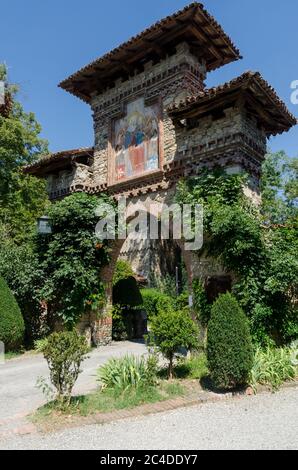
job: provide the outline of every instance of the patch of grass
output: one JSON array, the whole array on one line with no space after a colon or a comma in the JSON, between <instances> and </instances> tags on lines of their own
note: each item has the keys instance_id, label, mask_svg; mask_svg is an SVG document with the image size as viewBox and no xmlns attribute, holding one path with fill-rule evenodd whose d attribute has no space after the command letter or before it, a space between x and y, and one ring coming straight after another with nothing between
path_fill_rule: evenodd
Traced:
<instances>
[{"instance_id":1,"label":"patch of grass","mask_svg":"<svg viewBox=\"0 0 298 470\"><path fill-rule=\"evenodd\" d=\"M149 388L128 389L123 394L113 390L107 390L82 397L73 400L73 406L78 413L84 416L98 412L107 412L115 410L130 409L145 403L154 403L162 400L162 397L159 391L154 386Z\"/></svg>"},{"instance_id":2,"label":"patch of grass","mask_svg":"<svg viewBox=\"0 0 298 470\"><path fill-rule=\"evenodd\" d=\"M56 402L52 402L38 409L32 418L33 422L40 423L63 416L81 416L86 417L96 413L101 413L110 412L115 410L130 409L134 408L140 405L160 402L178 396L184 395L184 387L180 384L176 382L162 382L157 386L130 388L121 393L119 390L107 389L83 396L73 397L69 406L64 409Z\"/></svg>"},{"instance_id":3,"label":"patch of grass","mask_svg":"<svg viewBox=\"0 0 298 470\"><path fill-rule=\"evenodd\" d=\"M179 383L175 381L173 382L167 382L163 384L163 387L165 391L168 395L170 397L181 396L185 395L186 391L184 387Z\"/></svg>"},{"instance_id":4,"label":"patch of grass","mask_svg":"<svg viewBox=\"0 0 298 470\"><path fill-rule=\"evenodd\" d=\"M174 367L174 377L178 379L200 380L208 374L207 360L206 356L203 352L202 354L190 357L192 358L179 360L178 364ZM164 379L167 375L167 370L163 368L160 372L160 376Z\"/></svg>"},{"instance_id":5,"label":"patch of grass","mask_svg":"<svg viewBox=\"0 0 298 470\"><path fill-rule=\"evenodd\" d=\"M12 351L5 353L5 360L10 361L8 360L14 359L23 355L24 355L25 352L23 351Z\"/></svg>"}]
</instances>

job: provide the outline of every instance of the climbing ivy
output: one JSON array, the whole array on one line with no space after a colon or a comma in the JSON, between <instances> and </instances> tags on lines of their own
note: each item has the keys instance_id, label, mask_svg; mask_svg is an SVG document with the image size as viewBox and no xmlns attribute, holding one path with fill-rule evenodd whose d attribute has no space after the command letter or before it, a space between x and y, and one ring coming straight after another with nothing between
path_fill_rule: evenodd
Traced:
<instances>
[{"instance_id":1,"label":"climbing ivy","mask_svg":"<svg viewBox=\"0 0 298 470\"><path fill-rule=\"evenodd\" d=\"M100 279L100 269L109 262L109 245L107 240L99 240L95 232L96 225L99 220L96 211L102 202L112 204L106 196L91 196L84 193L79 193L70 196L52 205L48 212L51 222L52 234L39 236L37 243L38 247L39 257L44 275L45 282L41 290L41 295L48 304L50 309L66 326L71 327L77 322L86 309L98 308L104 304L104 287Z\"/></svg>"},{"instance_id":2,"label":"climbing ivy","mask_svg":"<svg viewBox=\"0 0 298 470\"><path fill-rule=\"evenodd\" d=\"M298 272L297 249L297 217L294 204L287 203L291 208L291 212L283 210L283 226L272 225L276 220L276 211L270 212L270 205L275 208L272 192L268 190L268 179L262 181L264 196L262 206L257 208L244 194L243 187L247 182L247 175L229 175L219 169L212 172L203 171L197 177L180 182L176 198L180 204L202 204L204 208L204 221L205 243L203 249L208 255L219 260L227 271L233 272L237 280L233 287L233 291L249 319L254 340L262 345L274 342L286 343L298 337L298 320L294 301L297 297ZM274 197L279 198L281 194L277 191ZM287 187L293 187L287 179ZM264 175L268 177L268 170ZM269 204L268 193L271 199ZM265 165L269 166L266 159Z\"/></svg>"}]
</instances>

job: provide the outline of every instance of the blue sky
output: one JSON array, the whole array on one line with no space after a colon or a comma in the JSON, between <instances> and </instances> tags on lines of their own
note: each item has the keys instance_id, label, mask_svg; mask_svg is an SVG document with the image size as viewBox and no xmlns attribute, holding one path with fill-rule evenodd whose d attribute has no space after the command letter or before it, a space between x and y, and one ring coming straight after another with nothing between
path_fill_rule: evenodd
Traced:
<instances>
[{"instance_id":1,"label":"blue sky","mask_svg":"<svg viewBox=\"0 0 298 470\"><path fill-rule=\"evenodd\" d=\"M148 1L136 0L43 0L11 0L6 2L2 0L0 4L0 62L5 61L9 67L10 80L19 84L21 88L19 97L26 110L34 111L43 129L42 136L49 140L51 151L93 145L93 131L90 107L57 87L58 83L75 71L123 42L161 18L182 8L190 2L185 0L152 0ZM274 87L292 112L298 117L298 105L291 104L291 82L298 79L298 30L297 26L298 12L298 0L206 0L202 2L209 12L218 20L240 50L244 59L209 74L207 85L212 86L228 80L248 70L258 70ZM284 149L291 156L298 156L298 126L289 132L270 140L269 145L273 151Z\"/></svg>"}]
</instances>

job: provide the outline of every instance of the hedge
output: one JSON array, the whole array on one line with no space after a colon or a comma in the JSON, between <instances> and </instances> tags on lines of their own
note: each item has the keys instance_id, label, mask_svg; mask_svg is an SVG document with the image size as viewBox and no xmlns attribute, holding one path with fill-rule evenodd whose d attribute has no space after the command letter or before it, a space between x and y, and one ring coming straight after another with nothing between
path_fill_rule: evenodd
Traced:
<instances>
[{"instance_id":1,"label":"hedge","mask_svg":"<svg viewBox=\"0 0 298 470\"><path fill-rule=\"evenodd\" d=\"M13 350L17 350L22 344L24 337L25 327L23 318L20 309L14 296L3 278L0 277L0 340L4 343L6 351Z\"/></svg>"}]
</instances>

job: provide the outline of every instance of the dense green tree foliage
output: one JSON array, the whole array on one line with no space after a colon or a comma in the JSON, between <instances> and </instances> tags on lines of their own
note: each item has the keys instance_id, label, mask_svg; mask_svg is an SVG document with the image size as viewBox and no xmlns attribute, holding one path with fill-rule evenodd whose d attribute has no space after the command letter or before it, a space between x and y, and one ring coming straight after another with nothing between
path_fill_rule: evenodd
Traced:
<instances>
[{"instance_id":1,"label":"dense green tree foliage","mask_svg":"<svg viewBox=\"0 0 298 470\"><path fill-rule=\"evenodd\" d=\"M0 276L0 340L4 343L6 351L12 350L16 350L23 344L24 334L24 321L21 312L14 296L4 279Z\"/></svg>"},{"instance_id":2,"label":"dense green tree foliage","mask_svg":"<svg viewBox=\"0 0 298 470\"><path fill-rule=\"evenodd\" d=\"M297 202L295 198L295 160L290 162L291 171L285 170L283 166L278 170L279 156L269 154L264 164L264 175L261 183L263 197L261 207L257 207L244 194L242 185L247 184L247 177L243 175L228 175L218 169L213 172L203 172L198 177L181 182L177 196L178 202L192 204L198 203L203 205L204 209L205 254L217 258L228 272L233 272L238 280L234 283L233 291L249 319L254 340L261 344L276 343L287 343L298 337L297 300L298 271L297 248Z\"/></svg>"},{"instance_id":3,"label":"dense green tree foliage","mask_svg":"<svg viewBox=\"0 0 298 470\"><path fill-rule=\"evenodd\" d=\"M0 80L7 82L6 89L12 99L12 106L7 116L0 115L0 223L4 227L10 238L19 243L30 236L37 219L44 211L47 204L47 198L45 188L45 182L23 174L22 167L33 162L43 154L47 153L47 143L40 137L41 127L36 120L33 113L26 113L21 105L17 100L17 87L8 84L6 68L0 64Z\"/></svg>"},{"instance_id":4,"label":"dense green tree foliage","mask_svg":"<svg viewBox=\"0 0 298 470\"><path fill-rule=\"evenodd\" d=\"M0 259L0 272L14 293L25 321L26 330L25 335L25 342L27 346L31 346L35 341L48 332L48 327L42 314L42 298L40 295L40 290L43 284L43 272L40 265L37 254L34 249L33 243L23 242L20 246L4 234L1 234Z\"/></svg>"},{"instance_id":5,"label":"dense green tree foliage","mask_svg":"<svg viewBox=\"0 0 298 470\"><path fill-rule=\"evenodd\" d=\"M121 259L117 261L114 272L113 279L113 286L116 286L119 281L127 279L133 276L134 276L134 272L131 266L127 261Z\"/></svg>"},{"instance_id":6,"label":"dense green tree foliage","mask_svg":"<svg viewBox=\"0 0 298 470\"><path fill-rule=\"evenodd\" d=\"M265 222L272 224L279 224L287 222L295 218L297 222L298 198L298 158L290 158L282 151L268 154L263 165L261 182L262 198L262 212Z\"/></svg>"},{"instance_id":7,"label":"dense green tree foliage","mask_svg":"<svg viewBox=\"0 0 298 470\"><path fill-rule=\"evenodd\" d=\"M173 310L174 306L174 299L165 293L161 292L157 289L151 288L143 289L142 288L141 293L145 310L149 319L157 315L159 310L168 308Z\"/></svg>"},{"instance_id":8,"label":"dense green tree foliage","mask_svg":"<svg viewBox=\"0 0 298 470\"><path fill-rule=\"evenodd\" d=\"M104 304L104 287L100 279L100 270L108 261L109 248L108 241L100 241L95 232L96 225L99 220L96 210L102 202L106 203L108 199L104 196L100 197L88 195L84 193L76 193L52 205L48 212L51 222L52 234L39 237L38 253L44 277L44 282L41 291L41 296L46 300L51 310L70 328L76 323L87 308L99 309Z\"/></svg>"},{"instance_id":9,"label":"dense green tree foliage","mask_svg":"<svg viewBox=\"0 0 298 470\"><path fill-rule=\"evenodd\" d=\"M45 182L24 174L22 171L22 167L33 162L43 154L48 152L46 142L40 137L41 127L37 122L33 113L26 113L17 99L18 88L8 83L6 67L0 64L0 80L5 81L6 99L10 104L6 108L6 112L0 115L0 236L1 240L0 253L0 273L5 279L15 295L25 320L26 328L26 341L32 342L40 328L40 300L38 296L38 288L41 284L42 277L37 258L34 252L34 238L36 231L36 219L46 211L48 203L45 187Z\"/></svg>"}]
</instances>

